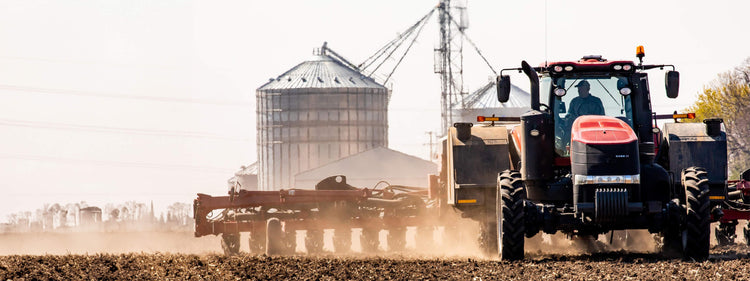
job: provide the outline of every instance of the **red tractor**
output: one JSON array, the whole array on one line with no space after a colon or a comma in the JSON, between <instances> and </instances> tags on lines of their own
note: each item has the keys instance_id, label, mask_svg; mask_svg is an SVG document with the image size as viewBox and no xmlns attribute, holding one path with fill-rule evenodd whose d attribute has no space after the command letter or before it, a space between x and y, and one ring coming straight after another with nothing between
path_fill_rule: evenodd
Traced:
<instances>
[{"instance_id":1,"label":"red tractor","mask_svg":"<svg viewBox=\"0 0 750 281\"><path fill-rule=\"evenodd\" d=\"M535 68L523 61L521 67L502 70L524 72L531 83L531 110L519 117L480 117L478 121L493 121L489 126L474 126L470 123L456 123L445 140L441 173L442 201L483 225L479 243L487 253L498 253L501 259L514 260L524 258L524 238L534 236L540 232L553 234L559 231L573 237L595 237L613 230L646 229L663 237L663 251L698 260L708 258L710 227L713 195L726 194L727 166L726 137L720 120L711 120L705 123L669 123L661 130L655 126L655 119L665 117L653 114L646 70L669 67L665 79L667 97L674 98L678 96L679 74L672 65L642 65L642 47L638 47L640 63L629 61L610 61L598 56L587 56L577 61L554 62ZM510 77L501 73L497 81L498 101L508 102L511 87ZM668 115L669 119L689 116ZM718 203L725 198L715 197Z\"/></svg>"}]
</instances>

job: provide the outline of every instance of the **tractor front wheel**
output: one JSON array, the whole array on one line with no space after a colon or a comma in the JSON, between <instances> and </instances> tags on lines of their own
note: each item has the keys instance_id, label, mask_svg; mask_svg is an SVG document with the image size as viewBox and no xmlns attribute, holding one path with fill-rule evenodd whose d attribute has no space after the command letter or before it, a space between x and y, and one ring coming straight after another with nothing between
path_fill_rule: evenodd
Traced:
<instances>
[{"instance_id":1,"label":"tractor front wheel","mask_svg":"<svg viewBox=\"0 0 750 281\"><path fill-rule=\"evenodd\" d=\"M526 193L520 172L507 170L498 177L496 206L498 222L497 224L498 248L500 259L505 260L520 260L524 258L524 238L525 232L524 209L524 200Z\"/></svg>"},{"instance_id":2,"label":"tractor front wheel","mask_svg":"<svg viewBox=\"0 0 750 281\"><path fill-rule=\"evenodd\" d=\"M709 255L710 239L710 202L708 196L709 190L707 174L704 168L691 167L684 170L681 178L682 184L685 189L685 208L687 212L685 223L685 228L682 232L682 240L683 252L686 258L691 258L697 260L703 260L707 259Z\"/></svg>"}]
</instances>

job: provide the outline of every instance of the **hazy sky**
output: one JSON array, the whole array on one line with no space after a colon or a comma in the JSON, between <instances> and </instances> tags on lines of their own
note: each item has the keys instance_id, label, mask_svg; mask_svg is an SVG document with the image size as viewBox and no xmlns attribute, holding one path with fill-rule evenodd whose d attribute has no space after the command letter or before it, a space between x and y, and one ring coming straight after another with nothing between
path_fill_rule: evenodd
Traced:
<instances>
[{"instance_id":1,"label":"hazy sky","mask_svg":"<svg viewBox=\"0 0 750 281\"><path fill-rule=\"evenodd\" d=\"M327 41L330 47L357 64L435 7L438 1L332 1L178 1L168 0L76 1L0 0L0 191L0 222L8 213L39 208L46 202L65 203L83 201L98 205L134 200L144 202L153 199L158 210L175 201L190 202L196 192L224 194L226 181L239 166L256 161L255 130L255 89L311 56L312 49ZM600 54L609 59L633 59L636 45L645 45L646 63L674 64L681 73L681 95L677 100L667 100L663 88L663 72L652 71L651 82L655 110L666 113L689 106L697 92L719 74L732 68L749 56L746 17L749 1L548 1L468 1L469 35L495 68L518 67L522 58L535 65L547 60L574 60L589 54ZM424 158L428 157L427 131L439 131L439 79L433 72L433 49L438 41L436 14L393 77L393 94L389 109L391 148ZM469 91L484 85L492 73L472 52L466 52L465 71ZM528 83L522 76L514 76L514 83L527 89Z\"/></svg>"}]
</instances>

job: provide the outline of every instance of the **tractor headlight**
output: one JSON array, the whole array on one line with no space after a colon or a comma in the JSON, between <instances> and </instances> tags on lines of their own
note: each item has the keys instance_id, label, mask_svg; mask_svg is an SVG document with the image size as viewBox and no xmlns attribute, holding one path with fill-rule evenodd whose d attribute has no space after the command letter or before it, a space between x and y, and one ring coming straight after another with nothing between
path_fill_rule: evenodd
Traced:
<instances>
[{"instance_id":1,"label":"tractor headlight","mask_svg":"<svg viewBox=\"0 0 750 281\"><path fill-rule=\"evenodd\" d=\"M627 65L623 65L622 69L626 71L628 71L632 69L632 65L626 64Z\"/></svg>"},{"instance_id":2,"label":"tractor headlight","mask_svg":"<svg viewBox=\"0 0 750 281\"><path fill-rule=\"evenodd\" d=\"M596 176L578 175L574 175L574 182L576 185L593 184L640 184L640 175L616 175Z\"/></svg>"},{"instance_id":3,"label":"tractor headlight","mask_svg":"<svg viewBox=\"0 0 750 281\"><path fill-rule=\"evenodd\" d=\"M622 65L614 65L613 68L615 70L620 70L622 69Z\"/></svg>"},{"instance_id":4,"label":"tractor headlight","mask_svg":"<svg viewBox=\"0 0 750 281\"><path fill-rule=\"evenodd\" d=\"M554 94L559 97L561 97L565 95L566 94L566 90L563 88L555 88L554 90Z\"/></svg>"},{"instance_id":5,"label":"tractor headlight","mask_svg":"<svg viewBox=\"0 0 750 281\"><path fill-rule=\"evenodd\" d=\"M571 71L573 70L573 66L567 65L569 66L565 66L565 71Z\"/></svg>"},{"instance_id":6,"label":"tractor headlight","mask_svg":"<svg viewBox=\"0 0 750 281\"><path fill-rule=\"evenodd\" d=\"M621 95L625 96L629 96L627 95L631 94L632 90L630 88L626 87L621 89L620 90Z\"/></svg>"},{"instance_id":7,"label":"tractor headlight","mask_svg":"<svg viewBox=\"0 0 750 281\"><path fill-rule=\"evenodd\" d=\"M560 72L564 69L563 68L562 66L557 65L555 66L554 66L553 70L556 72Z\"/></svg>"}]
</instances>

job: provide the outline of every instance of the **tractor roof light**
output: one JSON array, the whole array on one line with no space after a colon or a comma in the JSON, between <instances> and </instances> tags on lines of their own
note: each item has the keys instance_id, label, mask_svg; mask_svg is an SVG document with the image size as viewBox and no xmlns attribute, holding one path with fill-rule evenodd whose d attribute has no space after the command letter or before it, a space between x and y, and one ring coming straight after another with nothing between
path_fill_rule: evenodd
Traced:
<instances>
[{"instance_id":1,"label":"tractor roof light","mask_svg":"<svg viewBox=\"0 0 750 281\"><path fill-rule=\"evenodd\" d=\"M571 71L573 70L573 66L569 65L567 66L565 66L564 70L567 71Z\"/></svg>"},{"instance_id":2,"label":"tractor roof light","mask_svg":"<svg viewBox=\"0 0 750 281\"><path fill-rule=\"evenodd\" d=\"M553 67L554 72L561 72L563 71L563 67L559 65L557 65Z\"/></svg>"},{"instance_id":3,"label":"tractor roof light","mask_svg":"<svg viewBox=\"0 0 750 281\"><path fill-rule=\"evenodd\" d=\"M624 67L621 65L614 65L613 68L615 70L620 70Z\"/></svg>"},{"instance_id":4,"label":"tractor roof light","mask_svg":"<svg viewBox=\"0 0 750 281\"><path fill-rule=\"evenodd\" d=\"M622 66L622 69L626 71L628 71L632 69L632 65L628 64L626 64Z\"/></svg>"},{"instance_id":5,"label":"tractor roof light","mask_svg":"<svg viewBox=\"0 0 750 281\"><path fill-rule=\"evenodd\" d=\"M645 57L645 51L643 46L641 45L642 46L637 46L636 51L636 56L639 60L639 67L642 66L643 60L644 55Z\"/></svg>"}]
</instances>

